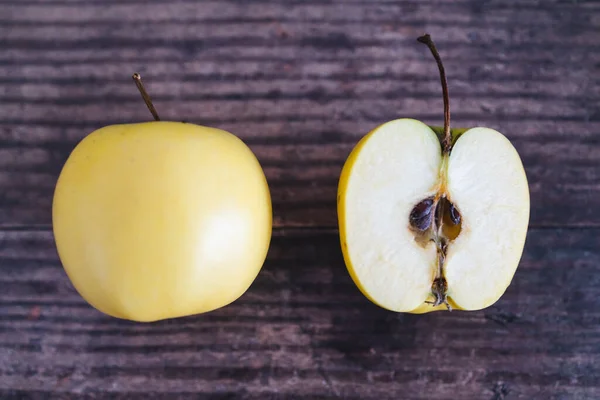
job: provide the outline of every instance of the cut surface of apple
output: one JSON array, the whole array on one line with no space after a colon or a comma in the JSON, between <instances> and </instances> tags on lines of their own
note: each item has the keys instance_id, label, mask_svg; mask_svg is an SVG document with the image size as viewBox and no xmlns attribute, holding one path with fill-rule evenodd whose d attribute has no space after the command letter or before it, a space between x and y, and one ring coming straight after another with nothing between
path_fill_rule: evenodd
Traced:
<instances>
[{"instance_id":1,"label":"cut surface of apple","mask_svg":"<svg viewBox=\"0 0 600 400\"><path fill-rule=\"evenodd\" d=\"M509 286L522 254L529 220L529 189L522 163L517 151L505 136L493 129L483 128L470 129L460 135L449 152L443 151L440 139L430 127L414 119L400 119L380 125L362 139L346 161L339 184L338 209L341 242L346 264L352 278L364 295L379 306L395 311L420 313L450 307L467 310L482 309L496 302ZM444 298L435 297L443 291Z\"/></svg>"}]
</instances>

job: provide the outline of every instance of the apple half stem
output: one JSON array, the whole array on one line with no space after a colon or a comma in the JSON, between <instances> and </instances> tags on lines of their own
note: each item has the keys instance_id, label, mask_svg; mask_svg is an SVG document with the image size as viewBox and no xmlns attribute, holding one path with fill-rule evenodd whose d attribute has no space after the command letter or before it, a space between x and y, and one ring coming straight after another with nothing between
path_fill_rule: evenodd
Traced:
<instances>
[{"instance_id":1,"label":"apple half stem","mask_svg":"<svg viewBox=\"0 0 600 400\"><path fill-rule=\"evenodd\" d=\"M450 128L450 117L449 98L447 80L444 67L440 56L434 43L429 34L425 34L417 39L417 41L428 46L437 64L439 71L443 94L444 108L444 137L442 143L444 153L449 153L452 146L452 134Z\"/></svg>"},{"instance_id":2,"label":"apple half stem","mask_svg":"<svg viewBox=\"0 0 600 400\"><path fill-rule=\"evenodd\" d=\"M453 146L461 135L470 129L471 128L451 128L451 130L452 146ZM431 128L438 137L441 143L443 141L444 135L444 127L442 126L436 126L430 125L429 127Z\"/></svg>"},{"instance_id":3,"label":"apple half stem","mask_svg":"<svg viewBox=\"0 0 600 400\"><path fill-rule=\"evenodd\" d=\"M151 113L156 121L160 121L160 119L148 93L147 93L141 80L141 75L138 73L134 73L132 77L145 103Z\"/></svg>"}]
</instances>

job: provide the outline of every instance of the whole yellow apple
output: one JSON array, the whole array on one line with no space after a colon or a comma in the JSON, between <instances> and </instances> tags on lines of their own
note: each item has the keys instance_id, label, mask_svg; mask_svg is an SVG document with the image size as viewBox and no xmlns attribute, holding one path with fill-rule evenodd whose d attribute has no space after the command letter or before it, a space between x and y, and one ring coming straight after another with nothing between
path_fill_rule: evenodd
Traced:
<instances>
[{"instance_id":1,"label":"whole yellow apple","mask_svg":"<svg viewBox=\"0 0 600 400\"><path fill-rule=\"evenodd\" d=\"M186 123L154 121L150 122L107 126L95 131L83 139L70 155L59 176L53 200L53 227L58 253L68 276L81 296L98 310L115 317L138 321L152 321L207 312L226 305L237 299L248 289L263 265L271 239L272 213L269 189L263 170L253 152L237 137L223 130Z\"/></svg>"}]
</instances>

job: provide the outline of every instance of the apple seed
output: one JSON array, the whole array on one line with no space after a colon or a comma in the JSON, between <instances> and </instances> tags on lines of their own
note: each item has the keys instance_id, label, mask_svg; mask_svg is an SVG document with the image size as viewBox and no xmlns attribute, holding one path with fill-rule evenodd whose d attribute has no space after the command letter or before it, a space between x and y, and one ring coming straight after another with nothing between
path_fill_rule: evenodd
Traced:
<instances>
[{"instance_id":1,"label":"apple seed","mask_svg":"<svg viewBox=\"0 0 600 400\"><path fill-rule=\"evenodd\" d=\"M434 207L434 198L427 198L420 202L415 206L411 212L410 217L410 226L419 231L425 231L429 229L432 223L432 219Z\"/></svg>"}]
</instances>

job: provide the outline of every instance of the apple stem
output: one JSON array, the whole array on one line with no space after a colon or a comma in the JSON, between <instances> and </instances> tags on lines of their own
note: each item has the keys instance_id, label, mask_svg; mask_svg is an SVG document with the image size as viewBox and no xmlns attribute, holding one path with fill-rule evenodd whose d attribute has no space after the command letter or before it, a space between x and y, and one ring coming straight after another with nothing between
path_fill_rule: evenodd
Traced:
<instances>
[{"instance_id":1,"label":"apple stem","mask_svg":"<svg viewBox=\"0 0 600 400\"><path fill-rule=\"evenodd\" d=\"M141 75L138 73L134 73L132 77L145 103L151 113L156 121L161 121L154 106L148 93L147 93L141 80Z\"/></svg>"},{"instance_id":2,"label":"apple stem","mask_svg":"<svg viewBox=\"0 0 600 400\"><path fill-rule=\"evenodd\" d=\"M427 45L436 61L439 71L443 94L444 108L444 136L442 144L444 153L449 153L452 145L452 136L450 128L450 117L449 98L447 80L444 67L440 56L434 43L429 34L425 34L417 39L417 41L426 45Z\"/></svg>"}]
</instances>

